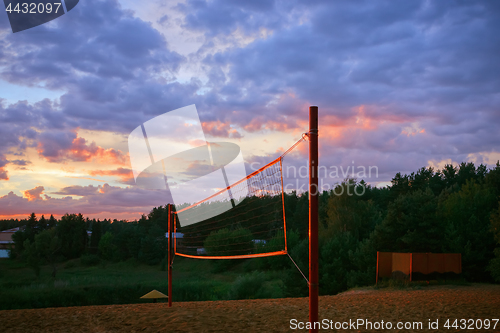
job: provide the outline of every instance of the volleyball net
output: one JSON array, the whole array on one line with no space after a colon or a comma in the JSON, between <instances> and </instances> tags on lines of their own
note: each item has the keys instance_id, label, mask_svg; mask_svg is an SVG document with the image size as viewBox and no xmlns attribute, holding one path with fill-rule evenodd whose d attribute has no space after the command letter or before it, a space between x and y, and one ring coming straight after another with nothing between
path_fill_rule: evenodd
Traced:
<instances>
[{"instance_id":1,"label":"volleyball net","mask_svg":"<svg viewBox=\"0 0 500 333\"><path fill-rule=\"evenodd\" d=\"M273 161L245 177L214 194L202 200L173 213L174 223L174 254L180 256L203 259L237 259L257 257L263 257L287 254L286 222L284 206L283 163L283 158L306 139L304 134L301 139L292 146L282 155ZM179 220L183 221L182 225Z\"/></svg>"}]
</instances>

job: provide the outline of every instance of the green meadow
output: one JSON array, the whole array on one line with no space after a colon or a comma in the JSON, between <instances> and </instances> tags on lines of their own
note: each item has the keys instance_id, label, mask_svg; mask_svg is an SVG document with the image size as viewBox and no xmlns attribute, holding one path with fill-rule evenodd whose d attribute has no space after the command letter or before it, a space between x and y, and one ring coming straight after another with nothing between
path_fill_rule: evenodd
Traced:
<instances>
[{"instance_id":1,"label":"green meadow","mask_svg":"<svg viewBox=\"0 0 500 333\"><path fill-rule=\"evenodd\" d=\"M167 271L161 265L151 266L132 260L114 263L101 263L91 266L84 265L77 259L61 263L55 279L51 277L52 267L42 265L40 275L37 279L31 269L24 263L9 259L0 259L0 310L13 309L91 305L124 304L150 302L152 300L143 300L139 297L155 289L167 295L168 291ZM221 269L213 261L191 259L176 257L174 262L173 277L173 301L199 301L250 298L274 298L283 296L282 283L278 273L253 271L251 262L235 260L230 270L222 272L213 272ZM159 299L158 302L166 302L166 299Z\"/></svg>"}]
</instances>

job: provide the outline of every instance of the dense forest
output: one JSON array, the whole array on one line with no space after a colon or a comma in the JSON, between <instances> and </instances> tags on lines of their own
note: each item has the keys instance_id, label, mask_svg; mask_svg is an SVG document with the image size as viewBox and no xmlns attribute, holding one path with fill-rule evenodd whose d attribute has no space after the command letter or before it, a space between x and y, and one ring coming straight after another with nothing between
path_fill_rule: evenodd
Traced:
<instances>
[{"instance_id":1,"label":"dense forest","mask_svg":"<svg viewBox=\"0 0 500 333\"><path fill-rule=\"evenodd\" d=\"M457 166L446 165L442 171L427 167L407 175L396 174L390 186L382 188L372 187L362 180L346 179L333 190L321 193L319 198L320 233L320 294L332 294L357 286L374 284L376 265L376 251L407 252L462 253L463 278L472 282L500 282L500 163L490 170L483 165L476 166L472 163L463 163ZM13 235L15 246L11 252L11 258L26 262L38 276L42 264L52 266L52 277L56 276L59 263L79 257L83 264L93 265L103 261L123 261L133 258L145 264L165 266L167 208L155 207L149 214L134 222L89 219L79 214L67 214L60 219L37 217L34 213L25 220L0 220L0 230L20 226L24 227ZM308 195L293 192L285 194L285 207L289 253L303 271L308 272ZM284 296L307 295L307 285L298 271L287 256L251 259L251 267L257 271L282 271ZM242 260L224 260L214 264L219 271L229 270ZM361 188L354 192L354 187L365 187L364 192ZM364 193L359 197L351 193Z\"/></svg>"}]
</instances>

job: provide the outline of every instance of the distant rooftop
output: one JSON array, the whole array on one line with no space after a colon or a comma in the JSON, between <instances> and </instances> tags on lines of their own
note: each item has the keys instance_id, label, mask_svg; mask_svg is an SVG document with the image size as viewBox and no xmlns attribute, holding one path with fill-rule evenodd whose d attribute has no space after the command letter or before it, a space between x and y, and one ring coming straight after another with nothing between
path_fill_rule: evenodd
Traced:
<instances>
[{"instance_id":1,"label":"distant rooftop","mask_svg":"<svg viewBox=\"0 0 500 333\"><path fill-rule=\"evenodd\" d=\"M177 232L173 233L172 232L172 236L176 238L183 238L183 233ZM169 232L165 233L165 237L168 238L168 233Z\"/></svg>"},{"instance_id":2,"label":"distant rooftop","mask_svg":"<svg viewBox=\"0 0 500 333\"><path fill-rule=\"evenodd\" d=\"M1 231L2 232L16 232L20 230L20 227L16 227L16 228L9 229Z\"/></svg>"}]
</instances>

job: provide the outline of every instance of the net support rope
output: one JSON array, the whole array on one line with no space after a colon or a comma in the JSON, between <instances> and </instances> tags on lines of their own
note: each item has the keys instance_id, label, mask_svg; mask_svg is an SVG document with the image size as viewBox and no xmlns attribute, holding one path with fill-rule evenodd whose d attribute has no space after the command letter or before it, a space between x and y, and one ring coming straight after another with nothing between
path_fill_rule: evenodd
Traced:
<instances>
[{"instance_id":1,"label":"net support rope","mask_svg":"<svg viewBox=\"0 0 500 333\"><path fill-rule=\"evenodd\" d=\"M309 281L299 267L295 262L288 252L287 253L287 254L290 259L301 274L304 278L309 286L309 283L310 285Z\"/></svg>"},{"instance_id":2,"label":"net support rope","mask_svg":"<svg viewBox=\"0 0 500 333\"><path fill-rule=\"evenodd\" d=\"M300 139L286 151L277 159L282 159L297 146L303 141L305 141L305 137L308 137L309 135L309 133L307 132L302 134L301 139Z\"/></svg>"}]
</instances>

